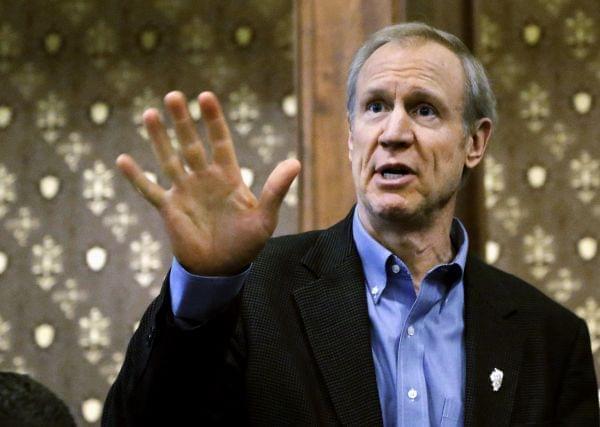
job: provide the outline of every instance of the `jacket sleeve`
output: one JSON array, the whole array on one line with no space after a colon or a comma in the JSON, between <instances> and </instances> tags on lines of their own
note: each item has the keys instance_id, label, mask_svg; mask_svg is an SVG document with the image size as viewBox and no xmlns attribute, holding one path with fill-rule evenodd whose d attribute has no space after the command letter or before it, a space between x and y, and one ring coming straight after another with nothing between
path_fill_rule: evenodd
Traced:
<instances>
[{"instance_id":1,"label":"jacket sleeve","mask_svg":"<svg viewBox=\"0 0 600 427\"><path fill-rule=\"evenodd\" d=\"M183 425L208 425L243 424L244 415L243 398L243 376L245 353L241 323L239 319L239 297L204 323L190 329L181 329L175 323L170 305L168 276L160 294L148 308L129 344L123 366L106 399L102 421L102 426Z\"/></svg>"},{"instance_id":2,"label":"jacket sleeve","mask_svg":"<svg viewBox=\"0 0 600 427\"><path fill-rule=\"evenodd\" d=\"M562 381L557 404L557 420L560 420L560 425L571 426L585 426L596 427L600 425L599 414L599 403L598 388L594 368L594 363L590 343L590 338L587 327L584 321L580 319L579 328L573 343L571 353Z\"/></svg>"}]
</instances>

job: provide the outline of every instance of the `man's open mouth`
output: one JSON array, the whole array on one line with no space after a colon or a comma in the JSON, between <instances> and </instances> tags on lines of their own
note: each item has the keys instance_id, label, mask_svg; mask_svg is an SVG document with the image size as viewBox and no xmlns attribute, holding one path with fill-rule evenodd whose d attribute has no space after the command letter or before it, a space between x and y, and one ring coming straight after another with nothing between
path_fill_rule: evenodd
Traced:
<instances>
[{"instance_id":1,"label":"man's open mouth","mask_svg":"<svg viewBox=\"0 0 600 427\"><path fill-rule=\"evenodd\" d=\"M406 175L414 174L413 170L407 166L403 165L396 166L390 167L385 167L378 169L378 171L384 179L389 180L393 180L398 179Z\"/></svg>"}]
</instances>

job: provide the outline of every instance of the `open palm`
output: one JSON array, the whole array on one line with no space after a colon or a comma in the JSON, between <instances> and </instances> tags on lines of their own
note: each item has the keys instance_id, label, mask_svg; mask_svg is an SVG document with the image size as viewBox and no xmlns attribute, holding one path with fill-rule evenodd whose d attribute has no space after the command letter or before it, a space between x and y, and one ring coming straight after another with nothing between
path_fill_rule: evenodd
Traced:
<instances>
[{"instance_id":1,"label":"open palm","mask_svg":"<svg viewBox=\"0 0 600 427\"><path fill-rule=\"evenodd\" d=\"M212 151L212 160L208 161L206 151L188 111L185 96L179 92L171 92L165 96L165 105L173 120L177 137L181 146L180 155L172 148L165 126L156 110L151 108L145 112L143 117L154 151L162 170L171 179L172 187L165 189L149 180L138 165L129 155L123 154L117 160L117 165L128 179L161 214L175 257L189 272L205 275L229 275L238 273L255 258L275 229L280 206L293 180L299 174L300 166L298 160L287 160L279 164L269 176L258 200L243 182L229 130L217 98L211 92L204 92L197 96Z\"/></svg>"}]
</instances>

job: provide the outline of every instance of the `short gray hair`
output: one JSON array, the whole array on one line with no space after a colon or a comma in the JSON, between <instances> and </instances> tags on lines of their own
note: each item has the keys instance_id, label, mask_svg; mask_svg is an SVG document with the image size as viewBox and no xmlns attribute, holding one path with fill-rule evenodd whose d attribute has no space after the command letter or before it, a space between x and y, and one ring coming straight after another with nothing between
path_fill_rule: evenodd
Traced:
<instances>
[{"instance_id":1,"label":"short gray hair","mask_svg":"<svg viewBox=\"0 0 600 427\"><path fill-rule=\"evenodd\" d=\"M356 100L356 85L359 73L367 59L380 47L389 42L403 43L422 40L435 42L447 48L455 54L461 61L465 77L465 90L464 94L465 104L463 114L463 126L466 131L471 130L477 121L482 118L488 118L496 122L496 100L488 78L482 65L473 55L459 38L449 33L442 31L420 22L412 22L393 25L384 28L372 34L369 38L359 49L354 56L349 69L347 84L347 110L351 124L354 117L354 111Z\"/></svg>"}]
</instances>

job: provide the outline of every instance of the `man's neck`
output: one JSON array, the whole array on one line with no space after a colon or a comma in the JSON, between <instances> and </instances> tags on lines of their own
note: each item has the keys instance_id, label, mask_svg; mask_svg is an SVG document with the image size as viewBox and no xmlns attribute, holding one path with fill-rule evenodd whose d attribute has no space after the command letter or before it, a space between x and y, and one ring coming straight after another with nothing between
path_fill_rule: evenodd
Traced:
<instances>
[{"instance_id":1,"label":"man's neck","mask_svg":"<svg viewBox=\"0 0 600 427\"><path fill-rule=\"evenodd\" d=\"M447 212L438 212L435 218L430 218L430 220L417 227L404 224L397 221L388 221L377 218L377 223L373 224L371 218L359 209L359 217L366 230L372 237L402 260L410 271L412 277L414 289L418 293L423 279L427 272L436 265L449 262L455 255L450 236L454 209Z\"/></svg>"}]
</instances>

